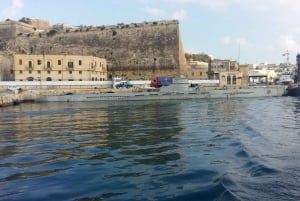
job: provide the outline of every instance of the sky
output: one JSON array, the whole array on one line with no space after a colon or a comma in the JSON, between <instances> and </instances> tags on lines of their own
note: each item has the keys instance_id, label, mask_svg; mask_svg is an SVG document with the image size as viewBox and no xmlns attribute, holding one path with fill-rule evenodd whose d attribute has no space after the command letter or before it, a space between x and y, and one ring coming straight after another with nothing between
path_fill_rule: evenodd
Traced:
<instances>
[{"instance_id":1,"label":"sky","mask_svg":"<svg viewBox=\"0 0 300 201\"><path fill-rule=\"evenodd\" d=\"M0 21L4 21L7 19L18 20L24 17L46 20L52 25L59 23L66 23L74 26L85 25L94 25L98 26L107 25L115 25L119 23L123 23L128 24L133 23L150 22L162 20L179 20L179 25L184 51L190 53L203 53L211 55L215 58L220 59L228 59L237 61L243 64L256 64L260 63L273 64L283 63L287 61L287 51L290 63L296 63L296 55L300 50L300 0L1 0L0 5Z\"/></svg>"}]
</instances>

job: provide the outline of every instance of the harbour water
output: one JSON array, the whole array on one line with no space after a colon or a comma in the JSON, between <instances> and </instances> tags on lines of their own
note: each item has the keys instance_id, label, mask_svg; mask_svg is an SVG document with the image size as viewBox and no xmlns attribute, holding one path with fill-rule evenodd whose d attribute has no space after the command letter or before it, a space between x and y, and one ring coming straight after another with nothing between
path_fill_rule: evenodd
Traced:
<instances>
[{"instance_id":1,"label":"harbour water","mask_svg":"<svg viewBox=\"0 0 300 201\"><path fill-rule=\"evenodd\" d=\"M0 108L0 200L57 201L93 201L97 200L122 201L146 200L153 201L199 201L209 201L213 200L224 201L293 201L300 200L300 99L289 97L215 100L161 101L131 102L123 103L115 102L99 103L95 102L75 103L28 103L10 107Z\"/></svg>"}]
</instances>

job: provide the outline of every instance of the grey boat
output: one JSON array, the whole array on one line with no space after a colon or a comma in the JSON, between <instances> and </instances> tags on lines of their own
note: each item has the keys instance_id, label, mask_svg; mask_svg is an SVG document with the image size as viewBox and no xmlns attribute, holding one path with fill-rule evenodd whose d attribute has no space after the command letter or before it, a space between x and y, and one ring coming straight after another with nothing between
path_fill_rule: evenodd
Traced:
<instances>
[{"instance_id":1,"label":"grey boat","mask_svg":"<svg viewBox=\"0 0 300 201\"><path fill-rule=\"evenodd\" d=\"M170 100L199 99L222 98L243 98L266 97L278 97L283 95L285 89L284 86L278 85L259 86L251 87L230 88L214 89L209 89L201 87L195 86L191 87L187 78L173 78L173 83L167 86L163 86L159 89L145 88L135 92L124 92L106 93L80 94L59 95L53 96L42 96L36 99L36 101L41 102L76 102L99 101L135 101L158 100Z\"/></svg>"}]
</instances>

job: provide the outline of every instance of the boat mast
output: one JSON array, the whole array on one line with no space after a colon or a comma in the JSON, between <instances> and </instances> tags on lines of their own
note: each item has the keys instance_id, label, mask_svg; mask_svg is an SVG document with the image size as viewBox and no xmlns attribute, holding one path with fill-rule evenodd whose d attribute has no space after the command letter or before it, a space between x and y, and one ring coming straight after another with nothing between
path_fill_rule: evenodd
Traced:
<instances>
[{"instance_id":1,"label":"boat mast","mask_svg":"<svg viewBox=\"0 0 300 201\"><path fill-rule=\"evenodd\" d=\"M288 50L282 55L285 56L286 56L286 61L285 65L287 65L284 67L288 68L289 66L289 56L290 54Z\"/></svg>"},{"instance_id":2,"label":"boat mast","mask_svg":"<svg viewBox=\"0 0 300 201\"><path fill-rule=\"evenodd\" d=\"M296 58L297 62L297 79L298 89L300 86L300 54L298 53Z\"/></svg>"}]
</instances>

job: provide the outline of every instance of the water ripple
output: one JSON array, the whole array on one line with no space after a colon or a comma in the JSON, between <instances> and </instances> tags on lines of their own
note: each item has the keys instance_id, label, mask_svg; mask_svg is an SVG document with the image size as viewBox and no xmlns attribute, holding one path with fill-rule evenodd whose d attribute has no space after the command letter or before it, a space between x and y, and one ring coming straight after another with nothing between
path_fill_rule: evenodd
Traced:
<instances>
[{"instance_id":1,"label":"water ripple","mask_svg":"<svg viewBox=\"0 0 300 201\"><path fill-rule=\"evenodd\" d=\"M169 201L173 200L234 201L300 200L299 187L299 166L296 162L300 160L299 144L300 140L300 127L298 123L300 119L300 100L291 98L270 98L266 99L251 99L184 101L157 101L126 103L113 102L107 103L72 103L22 104L16 107L0 108L0 200L74 200L78 201L89 200L142 200Z\"/></svg>"}]
</instances>

